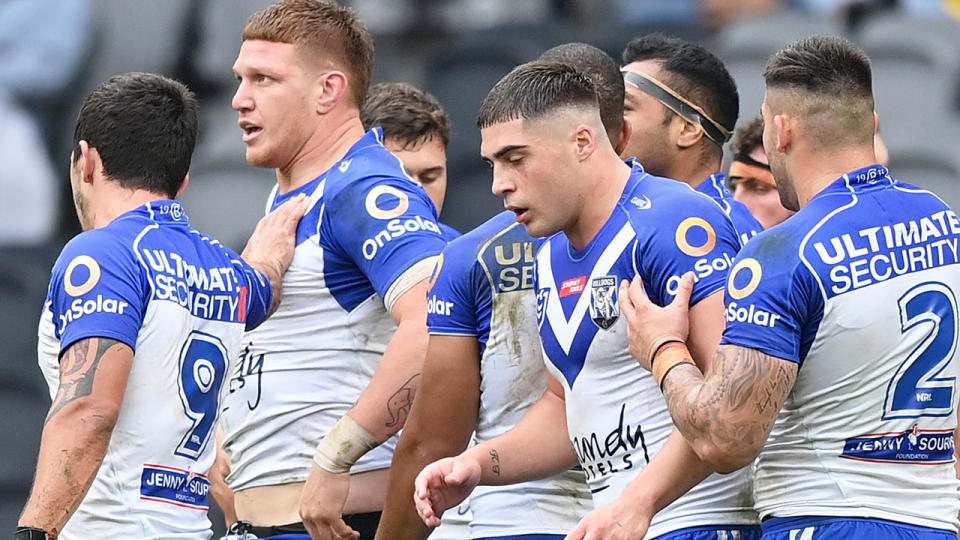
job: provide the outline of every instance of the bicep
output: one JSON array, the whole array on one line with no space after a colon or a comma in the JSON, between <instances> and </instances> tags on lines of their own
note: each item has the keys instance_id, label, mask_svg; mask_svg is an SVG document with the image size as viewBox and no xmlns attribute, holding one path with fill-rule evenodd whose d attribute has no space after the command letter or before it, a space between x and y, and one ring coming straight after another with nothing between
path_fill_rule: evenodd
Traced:
<instances>
[{"instance_id":1,"label":"bicep","mask_svg":"<svg viewBox=\"0 0 960 540\"><path fill-rule=\"evenodd\" d=\"M48 416L48 420L73 402L92 397L99 406L118 412L121 406L135 351L129 345L114 339L99 337L91 337L79 340L68 346L61 356L59 374L59 386Z\"/></svg>"},{"instance_id":2,"label":"bicep","mask_svg":"<svg viewBox=\"0 0 960 540\"><path fill-rule=\"evenodd\" d=\"M708 373L710 369L725 326L723 298L723 291L717 291L692 306L689 313L689 324L690 328L687 343L688 348L694 360L703 373Z\"/></svg>"},{"instance_id":3,"label":"bicep","mask_svg":"<svg viewBox=\"0 0 960 540\"><path fill-rule=\"evenodd\" d=\"M390 307L390 312L393 319L398 325L405 322L414 322L422 324L425 329L427 313L427 279L420 279L417 283L411 286L396 299Z\"/></svg>"}]
</instances>

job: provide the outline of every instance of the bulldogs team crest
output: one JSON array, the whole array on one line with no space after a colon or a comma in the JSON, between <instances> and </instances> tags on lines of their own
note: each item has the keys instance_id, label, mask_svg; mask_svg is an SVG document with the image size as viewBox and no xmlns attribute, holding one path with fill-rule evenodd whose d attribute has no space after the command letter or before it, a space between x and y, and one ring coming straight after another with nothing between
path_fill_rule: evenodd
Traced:
<instances>
[{"instance_id":1,"label":"bulldogs team crest","mask_svg":"<svg viewBox=\"0 0 960 540\"><path fill-rule=\"evenodd\" d=\"M595 324L602 329L607 330L616 322L620 314L618 299L618 285L616 276L602 276L591 279L590 290L590 309L591 317Z\"/></svg>"}]
</instances>

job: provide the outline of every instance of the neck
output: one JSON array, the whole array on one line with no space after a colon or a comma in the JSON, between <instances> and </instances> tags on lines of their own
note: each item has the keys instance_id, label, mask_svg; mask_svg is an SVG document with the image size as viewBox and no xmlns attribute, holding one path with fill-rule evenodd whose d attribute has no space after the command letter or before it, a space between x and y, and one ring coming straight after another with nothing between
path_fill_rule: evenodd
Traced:
<instances>
[{"instance_id":1,"label":"neck","mask_svg":"<svg viewBox=\"0 0 960 540\"><path fill-rule=\"evenodd\" d=\"M687 156L683 155L676 161L672 171L672 175L668 177L682 182L695 189L709 177L714 174L722 170L722 161L719 159L706 159L701 156ZM698 154L700 149L694 149Z\"/></svg>"},{"instance_id":2,"label":"neck","mask_svg":"<svg viewBox=\"0 0 960 540\"><path fill-rule=\"evenodd\" d=\"M154 201L168 199L163 195L141 189L133 190L125 189L107 181L104 185L104 192L96 197L97 201L92 204L93 217L92 224L93 228L100 228L105 226L121 215L147 203Z\"/></svg>"},{"instance_id":3,"label":"neck","mask_svg":"<svg viewBox=\"0 0 960 540\"><path fill-rule=\"evenodd\" d=\"M580 197L581 211L576 221L564 231L574 249L584 249L599 232L612 214L624 190L632 170L613 152L599 156L594 163L584 163L584 170L593 172L582 179L583 190Z\"/></svg>"},{"instance_id":4,"label":"neck","mask_svg":"<svg viewBox=\"0 0 960 540\"><path fill-rule=\"evenodd\" d=\"M876 158L871 145L867 147L853 147L823 150L819 149L805 156L797 155L794 160L795 164L792 175L797 194L800 207L806 206L813 197L839 178L848 173L876 163Z\"/></svg>"},{"instance_id":5,"label":"neck","mask_svg":"<svg viewBox=\"0 0 960 540\"><path fill-rule=\"evenodd\" d=\"M356 110L351 110L339 115L331 112L330 122L324 122L287 165L277 168L276 172L280 192L285 193L304 185L321 175L342 159L353 145L363 137L365 131Z\"/></svg>"}]
</instances>

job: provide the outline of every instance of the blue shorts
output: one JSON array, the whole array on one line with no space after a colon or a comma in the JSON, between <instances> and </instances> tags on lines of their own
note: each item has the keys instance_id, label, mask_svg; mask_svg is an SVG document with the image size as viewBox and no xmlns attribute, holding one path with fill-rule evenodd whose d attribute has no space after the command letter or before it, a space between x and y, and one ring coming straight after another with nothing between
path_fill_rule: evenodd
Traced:
<instances>
[{"instance_id":1,"label":"blue shorts","mask_svg":"<svg viewBox=\"0 0 960 540\"><path fill-rule=\"evenodd\" d=\"M760 526L729 526L718 525L714 526L705 526L684 528L677 530L658 536L650 540L759 540L762 534Z\"/></svg>"},{"instance_id":2,"label":"blue shorts","mask_svg":"<svg viewBox=\"0 0 960 540\"><path fill-rule=\"evenodd\" d=\"M947 530L924 527L880 519L867 519L863 518L806 516L789 518L770 518L763 522L763 540L816 540L839 539L848 540L859 539L882 540L957 540L957 533Z\"/></svg>"}]
</instances>

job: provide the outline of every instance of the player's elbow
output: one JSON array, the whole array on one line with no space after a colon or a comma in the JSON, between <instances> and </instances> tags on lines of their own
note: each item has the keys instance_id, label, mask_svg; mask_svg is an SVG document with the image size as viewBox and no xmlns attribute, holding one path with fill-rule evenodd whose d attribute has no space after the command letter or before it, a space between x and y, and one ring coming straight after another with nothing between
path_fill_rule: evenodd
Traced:
<instances>
[{"instance_id":1,"label":"player's elbow","mask_svg":"<svg viewBox=\"0 0 960 540\"><path fill-rule=\"evenodd\" d=\"M700 458L715 471L722 474L732 473L752 463L759 453L760 448L756 448L745 441L731 441L726 443L714 443L697 445L695 449Z\"/></svg>"},{"instance_id":2,"label":"player's elbow","mask_svg":"<svg viewBox=\"0 0 960 540\"><path fill-rule=\"evenodd\" d=\"M104 438L109 439L119 418L122 402L111 399L99 399L94 396L88 396L69 404L51 417L48 423L59 424L81 437L86 436L96 439Z\"/></svg>"}]
</instances>

